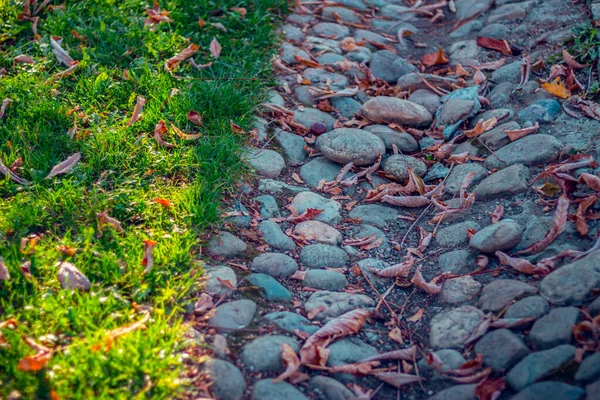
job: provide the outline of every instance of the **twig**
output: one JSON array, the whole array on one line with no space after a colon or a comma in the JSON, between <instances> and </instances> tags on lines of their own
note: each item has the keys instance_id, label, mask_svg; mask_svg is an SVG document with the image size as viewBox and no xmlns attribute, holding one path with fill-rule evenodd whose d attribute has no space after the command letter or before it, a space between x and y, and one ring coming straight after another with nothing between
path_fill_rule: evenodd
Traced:
<instances>
[{"instance_id":1,"label":"twig","mask_svg":"<svg viewBox=\"0 0 600 400\"><path fill-rule=\"evenodd\" d=\"M405 234L402 240L399 245L400 248L402 248L406 240L408 235L410 232L419 221L431 206L432 204L431 202L421 213L409 228Z\"/></svg>"}]
</instances>

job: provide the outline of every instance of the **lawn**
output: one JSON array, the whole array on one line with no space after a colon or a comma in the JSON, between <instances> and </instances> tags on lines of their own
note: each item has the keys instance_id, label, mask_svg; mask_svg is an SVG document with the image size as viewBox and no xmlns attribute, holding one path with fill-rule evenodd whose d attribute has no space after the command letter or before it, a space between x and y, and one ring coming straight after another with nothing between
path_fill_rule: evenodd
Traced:
<instances>
[{"instance_id":1,"label":"lawn","mask_svg":"<svg viewBox=\"0 0 600 400\"><path fill-rule=\"evenodd\" d=\"M0 100L10 98L0 125L0 161L28 184L20 184L0 174L0 254L11 278L0 281L0 350L0 398L18 390L25 399L93 399L174 398L185 390L179 356L184 315L194 301L202 271L201 232L218 219L220 201L245 171L238 157L247 135L232 127L232 122L248 132L253 124L253 111L263 98L272 73L269 61L277 39L273 32L283 0L161 0L152 26L144 23L154 5L150 1L126 0L31 1L26 14L23 2L0 0ZM91 282L90 291L63 289L57 275L62 261L74 264ZM193 57L198 69L185 60L169 70L165 62L193 44L200 46ZM79 153L81 158L65 173L46 179L54 166ZM145 243L155 242L153 268L146 272ZM138 97L146 99L141 119L129 125ZM51 37L77 64L60 63ZM113 330L146 320L145 327L118 336ZM202 115L202 127L186 117L191 110ZM166 128L158 141L153 132L162 119ZM217 59L216 41L223 48ZM179 132L199 136L190 140ZM96 216L105 212L110 218Z\"/></svg>"}]
</instances>

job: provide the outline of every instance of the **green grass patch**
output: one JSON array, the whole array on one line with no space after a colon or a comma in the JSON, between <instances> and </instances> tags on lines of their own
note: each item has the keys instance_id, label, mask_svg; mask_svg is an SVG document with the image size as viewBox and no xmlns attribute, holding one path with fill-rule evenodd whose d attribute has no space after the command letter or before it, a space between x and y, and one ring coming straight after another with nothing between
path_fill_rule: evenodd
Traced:
<instances>
[{"instance_id":1,"label":"green grass patch","mask_svg":"<svg viewBox=\"0 0 600 400\"><path fill-rule=\"evenodd\" d=\"M0 159L7 167L20 158L23 164L14 171L32 184L24 187L0 175L0 251L12 278L0 283L0 322L12 318L18 321L16 329L2 328L0 343L0 398L17 389L24 398L49 399L54 392L62 399L93 399L172 398L182 391L179 379L182 366L176 351L181 347L182 314L194 299L201 264L198 260L199 233L217 219L222 192L231 189L244 169L238 153L246 138L231 131L230 120L248 131L252 127L254 107L265 98L264 90L272 76L269 60L276 40L272 30L283 0L169 0L160 2L161 9L170 11L171 23L161 23L151 30L143 25L152 2L135 0L68 0L58 6L44 8L39 14L38 37L33 35L31 21L19 18L24 2L0 0L0 67L7 71L0 78L0 99L12 98L0 125ZM63 259L76 265L93 282L90 292L72 292L61 289L55 264ZM23 340L26 336L57 351L41 372L19 371L18 361L35 353ZM185 142L170 132L167 140L177 146L171 149L162 147L151 137L154 127L161 118L185 132L202 133L201 139ZM108 350L102 346L107 331L138 321L144 316L135 310L134 303L152 310L147 328L119 337ZM65 69L51 51L50 36L63 37L62 45L80 65L74 74L57 80L52 76ZM199 65L214 61L212 66L199 71L184 61L171 75L165 68L165 61L192 43L201 46L194 58ZM51 179L43 179L54 166L78 151L83 157L70 173ZM124 234L108 229L99 236L96 214L105 211L123 223ZM159 242L154 250L155 266L143 276L144 239ZM127 127L137 96L146 98L142 120ZM31 235L42 236L31 254L21 251L21 239ZM185 118L190 109L203 114L204 128L196 127ZM223 47L220 59L214 60L208 49L214 37ZM57 250L60 244L79 249L71 258ZM13 63L14 56L31 56L37 63ZM32 279L21 272L21 265L29 261ZM167 208L155 202L155 198L168 199L173 205ZM232 7L245 7L248 15L243 16Z\"/></svg>"}]
</instances>

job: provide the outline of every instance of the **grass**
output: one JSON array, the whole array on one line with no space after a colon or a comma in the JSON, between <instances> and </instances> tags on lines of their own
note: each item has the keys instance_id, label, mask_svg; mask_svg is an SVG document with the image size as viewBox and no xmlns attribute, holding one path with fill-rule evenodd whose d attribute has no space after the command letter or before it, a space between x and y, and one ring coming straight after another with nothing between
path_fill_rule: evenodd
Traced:
<instances>
[{"instance_id":1,"label":"grass","mask_svg":"<svg viewBox=\"0 0 600 400\"><path fill-rule=\"evenodd\" d=\"M37 37L33 37L31 21L18 20L24 3L0 0L0 67L7 71L0 79L0 99L13 99L0 122L0 160L7 166L22 158L22 166L15 171L32 184L24 187L0 175L0 251L12 278L0 282L0 322L14 317L18 326L0 330L0 398L16 390L26 399L94 399L173 398L182 393L180 350L184 311L193 303L201 270L199 250L201 231L218 218L222 193L233 187L243 170L238 153L246 137L232 132L230 120L248 131L253 124L253 109L262 99L271 74L269 59L276 41L272 28L283 0L160 0L161 9L170 11L171 23L159 23L154 30L144 27L145 9L153 7L150 2L135 0L67 0L57 7L41 10ZM63 290L57 278L57 263L64 260L75 264L93 283L89 292ZM22 338L27 337L56 350L50 362L38 372L18 370L19 359L36 353ZM161 118L187 132L203 134L197 141L182 141L170 133L167 140L177 146L171 149L162 147L151 137L154 127ZM50 35L63 37L62 45L80 65L73 75L55 80L52 76L67 67L58 64L50 45ZM172 75L165 68L165 61L192 43L201 48L194 58L199 65L213 61L213 66L199 71L183 62ZM132 332L116 339L110 348L104 347L106 332L142 319L139 307L152 309L146 329ZM43 179L54 166L78 151L83 157L70 173L50 179ZM105 211L123 223L124 234L108 229L99 235L96 213ZM156 240L154 268L147 274L143 274L144 239ZM137 96L146 97L142 120L127 127ZM185 119L191 109L203 115L204 128L197 128ZM21 251L21 240L31 235L42 237L31 251ZM215 37L224 49L216 61L209 53L209 44ZM35 64L12 63L14 57L23 54L34 58ZM79 249L75 255L67 256L56 249L60 244ZM31 278L20 271L22 263L31 262ZM169 199L171 207L159 205L154 198ZM247 8L245 17L231 7ZM77 126L73 139L67 133ZM225 31L212 23L221 23Z\"/></svg>"}]
</instances>

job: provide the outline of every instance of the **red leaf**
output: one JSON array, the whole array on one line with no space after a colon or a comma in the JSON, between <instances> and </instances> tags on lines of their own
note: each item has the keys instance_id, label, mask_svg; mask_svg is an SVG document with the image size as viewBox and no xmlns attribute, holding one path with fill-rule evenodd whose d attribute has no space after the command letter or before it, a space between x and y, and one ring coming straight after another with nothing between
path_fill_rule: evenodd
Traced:
<instances>
[{"instance_id":1,"label":"red leaf","mask_svg":"<svg viewBox=\"0 0 600 400\"><path fill-rule=\"evenodd\" d=\"M587 173L582 173L579 178L579 182L583 182L584 183L591 189L597 192L600 192L600 178L594 175Z\"/></svg>"},{"instance_id":2,"label":"red leaf","mask_svg":"<svg viewBox=\"0 0 600 400\"><path fill-rule=\"evenodd\" d=\"M211 54L214 58L218 58L220 57L221 49L222 49L221 46L216 39L216 38L213 37L213 40L211 41L209 49Z\"/></svg>"},{"instance_id":3,"label":"red leaf","mask_svg":"<svg viewBox=\"0 0 600 400\"><path fill-rule=\"evenodd\" d=\"M141 96L137 96L136 104L135 104L132 116L131 117L126 126L130 126L141 119L142 113L143 108L145 104L145 98Z\"/></svg>"},{"instance_id":4,"label":"red leaf","mask_svg":"<svg viewBox=\"0 0 600 400\"><path fill-rule=\"evenodd\" d=\"M511 55L512 53L510 46L506 40L497 39L486 37L477 37L477 44L482 47L492 50L498 51L506 55Z\"/></svg>"},{"instance_id":5,"label":"red leaf","mask_svg":"<svg viewBox=\"0 0 600 400\"><path fill-rule=\"evenodd\" d=\"M155 127L153 134L153 137L158 144L166 148L171 148L175 147L174 145L165 141L163 137L167 132L167 128L165 122L162 120L160 120Z\"/></svg>"},{"instance_id":6,"label":"red leaf","mask_svg":"<svg viewBox=\"0 0 600 400\"><path fill-rule=\"evenodd\" d=\"M202 116L201 114L193 110L190 110L187 115L187 119L195 125L203 127Z\"/></svg>"},{"instance_id":7,"label":"red leaf","mask_svg":"<svg viewBox=\"0 0 600 400\"><path fill-rule=\"evenodd\" d=\"M498 257L501 264L509 266L513 268L521 273L531 275L547 275L551 271L546 268L539 268L535 266L527 260L514 257L510 257L510 256L500 251L498 251L494 254Z\"/></svg>"},{"instance_id":8,"label":"red leaf","mask_svg":"<svg viewBox=\"0 0 600 400\"><path fill-rule=\"evenodd\" d=\"M475 394L478 400L496 400L500 395L505 388L505 380L502 378L493 379L488 377L478 384L475 390Z\"/></svg>"},{"instance_id":9,"label":"red leaf","mask_svg":"<svg viewBox=\"0 0 600 400\"><path fill-rule=\"evenodd\" d=\"M553 227L540 241L534 243L525 249L518 252L517 254L528 254L537 253L541 251L551 244L558 235L564 231L566 225L568 210L570 203L568 199L562 194L558 200Z\"/></svg>"},{"instance_id":10,"label":"red leaf","mask_svg":"<svg viewBox=\"0 0 600 400\"><path fill-rule=\"evenodd\" d=\"M170 200L166 199L158 198L154 198L153 201L167 208L168 208L172 207L172 203Z\"/></svg>"},{"instance_id":11,"label":"red leaf","mask_svg":"<svg viewBox=\"0 0 600 400\"><path fill-rule=\"evenodd\" d=\"M534 126L527 128L520 129L514 130L509 130L503 129L503 132L508 136L511 141L514 141L523 137L527 135L536 133L539 128L539 123L535 122Z\"/></svg>"}]
</instances>

